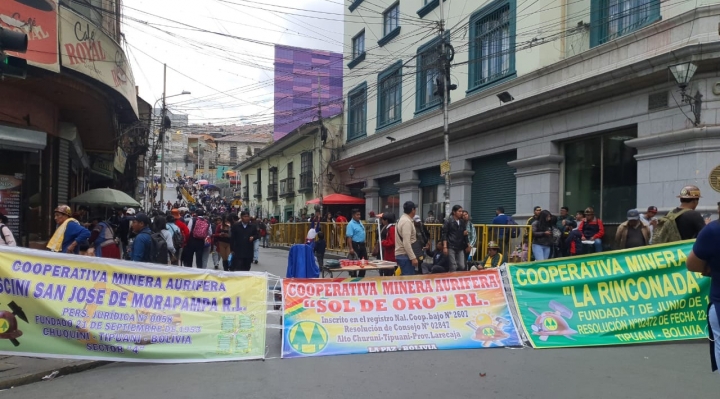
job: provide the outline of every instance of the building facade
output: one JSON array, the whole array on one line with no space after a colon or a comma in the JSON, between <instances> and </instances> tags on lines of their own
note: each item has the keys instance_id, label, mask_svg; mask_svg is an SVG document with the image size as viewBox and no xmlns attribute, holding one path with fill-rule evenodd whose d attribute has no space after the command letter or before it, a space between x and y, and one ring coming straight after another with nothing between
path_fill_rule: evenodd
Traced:
<instances>
[{"instance_id":1,"label":"building facade","mask_svg":"<svg viewBox=\"0 0 720 399\"><path fill-rule=\"evenodd\" d=\"M263 133L261 129L255 133L234 134L221 137L215 139L217 146L217 164L220 165L233 167L254 155L273 142L272 130L272 126L268 125Z\"/></svg>"},{"instance_id":2,"label":"building facade","mask_svg":"<svg viewBox=\"0 0 720 399\"><path fill-rule=\"evenodd\" d=\"M458 85L449 95L450 201L469 210L475 222L490 223L499 205L518 218L530 215L535 205L554 212L567 205L573 212L591 206L606 223L621 223L629 209L656 205L662 212L676 207L681 188L689 183L699 186L703 193L699 211L715 211L716 194L711 187L710 173L720 162L718 104L720 85L716 68L720 46L717 25L720 14L720 1L664 2L657 0L552 0L540 2L455 0L446 2L414 0L364 2L355 0L345 10L345 48L353 50L347 54L344 74L346 125L343 150L334 166L349 184L362 186L368 209L388 210L409 199L421 204L420 212L441 214L445 183L439 167L444 158L442 100L435 94L440 36L418 21L439 21L439 4L445 4L446 37L453 49L451 83ZM683 93L688 96L702 95L702 105L690 107L668 67L690 61L698 68ZM384 24L363 23L380 19Z\"/></svg>"},{"instance_id":3,"label":"building facade","mask_svg":"<svg viewBox=\"0 0 720 399\"><path fill-rule=\"evenodd\" d=\"M322 105L322 116L327 117L341 113L343 96L343 55L339 53L276 45L275 50L274 73L274 139L278 140L301 125L318 119L318 104Z\"/></svg>"},{"instance_id":4,"label":"building facade","mask_svg":"<svg viewBox=\"0 0 720 399\"><path fill-rule=\"evenodd\" d=\"M140 114L149 115L150 110L146 103L139 100L131 68L123 49L118 14L120 1L92 1L90 9L76 1L59 2L51 0L36 8L35 3L10 1L0 2L0 27L28 34L29 41L27 53L11 54L28 60L27 79L7 78L0 81L0 148L1 211L9 216L12 231L23 245L42 248L55 227L52 210L59 204L66 204L74 197L92 188L112 187L136 196L138 167L146 150L149 131L148 116L141 122Z\"/></svg>"},{"instance_id":5,"label":"building facade","mask_svg":"<svg viewBox=\"0 0 720 399\"><path fill-rule=\"evenodd\" d=\"M345 187L334 180L335 170L328 164L335 158L342 139L342 113L327 119L307 123L297 128L269 146L263 149L238 165L235 169L239 171L239 177L242 184L242 197L243 205L253 216L262 217L274 216L284 222L292 217L305 215L314 212L314 206L305 203L317 197L345 191ZM326 128L327 136L323 142L320 126Z\"/></svg>"}]
</instances>

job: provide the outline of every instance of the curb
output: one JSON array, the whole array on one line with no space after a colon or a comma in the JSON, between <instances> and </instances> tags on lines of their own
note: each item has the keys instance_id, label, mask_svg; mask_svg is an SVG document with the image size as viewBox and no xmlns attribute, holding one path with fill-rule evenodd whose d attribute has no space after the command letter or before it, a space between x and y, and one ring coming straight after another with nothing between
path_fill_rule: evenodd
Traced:
<instances>
[{"instance_id":1,"label":"curb","mask_svg":"<svg viewBox=\"0 0 720 399\"><path fill-rule=\"evenodd\" d=\"M76 364L54 369L28 374L22 375L0 380L0 390L4 390L29 384L42 381L43 377L50 374L55 371L59 372L55 378L66 375L78 373L89 370L109 364L114 362L106 361L87 361L87 362Z\"/></svg>"}]
</instances>

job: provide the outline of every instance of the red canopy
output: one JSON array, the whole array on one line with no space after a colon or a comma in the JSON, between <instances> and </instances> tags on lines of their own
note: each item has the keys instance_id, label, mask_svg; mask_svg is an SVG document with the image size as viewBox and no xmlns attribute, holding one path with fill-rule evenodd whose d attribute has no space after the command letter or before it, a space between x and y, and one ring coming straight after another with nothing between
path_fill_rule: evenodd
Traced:
<instances>
[{"instance_id":1,"label":"red canopy","mask_svg":"<svg viewBox=\"0 0 720 399\"><path fill-rule=\"evenodd\" d=\"M366 199L354 197L342 194L332 194L327 196L323 197L323 205L364 205ZM306 204L319 204L320 201L318 197L314 199L306 202Z\"/></svg>"}]
</instances>

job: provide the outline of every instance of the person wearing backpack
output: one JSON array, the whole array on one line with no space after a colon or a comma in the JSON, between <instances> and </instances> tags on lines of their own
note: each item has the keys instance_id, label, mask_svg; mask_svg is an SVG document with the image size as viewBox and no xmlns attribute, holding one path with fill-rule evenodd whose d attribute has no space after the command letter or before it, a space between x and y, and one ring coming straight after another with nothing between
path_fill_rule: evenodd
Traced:
<instances>
[{"instance_id":1,"label":"person wearing backpack","mask_svg":"<svg viewBox=\"0 0 720 399\"><path fill-rule=\"evenodd\" d=\"M98 257L113 259L120 259L121 252L119 247L115 240L115 233L109 223L105 221L100 217L94 217L92 220L92 229L88 242L90 246L89 254L93 254Z\"/></svg>"},{"instance_id":2,"label":"person wearing backpack","mask_svg":"<svg viewBox=\"0 0 720 399\"><path fill-rule=\"evenodd\" d=\"M205 250L205 245L211 238L210 222L204 217L204 209L197 209L195 213L196 216L191 219L188 228L190 232L189 238L186 244L183 257L183 264L187 267L192 267L193 261L195 257L196 267L204 269L205 265L203 261Z\"/></svg>"},{"instance_id":3,"label":"person wearing backpack","mask_svg":"<svg viewBox=\"0 0 720 399\"><path fill-rule=\"evenodd\" d=\"M666 215L658 219L657 224L653 229L652 244L657 244L673 242L696 238L700 232L705 226L705 222L700 212L695 211L701 197L699 188L693 185L689 185L682 188L679 197L681 202L680 207L673 209Z\"/></svg>"},{"instance_id":4,"label":"person wearing backpack","mask_svg":"<svg viewBox=\"0 0 720 399\"><path fill-rule=\"evenodd\" d=\"M160 233L165 241L168 258L168 262L165 264L171 264L177 261L175 254L175 248L174 244L173 233L170 228L165 217L163 216L156 216L153 220L153 233ZM181 234L178 229L178 235L181 236Z\"/></svg>"},{"instance_id":5,"label":"person wearing backpack","mask_svg":"<svg viewBox=\"0 0 720 399\"><path fill-rule=\"evenodd\" d=\"M132 221L131 226L132 231L136 234L131 249L131 260L139 262L151 262L152 256L152 240L151 236L152 232L150 228L151 222L150 218L145 213L137 213Z\"/></svg>"},{"instance_id":6,"label":"person wearing backpack","mask_svg":"<svg viewBox=\"0 0 720 399\"><path fill-rule=\"evenodd\" d=\"M8 222L8 218L5 214L0 214L0 245L11 246L18 246L11 231L9 227L7 226Z\"/></svg>"}]
</instances>

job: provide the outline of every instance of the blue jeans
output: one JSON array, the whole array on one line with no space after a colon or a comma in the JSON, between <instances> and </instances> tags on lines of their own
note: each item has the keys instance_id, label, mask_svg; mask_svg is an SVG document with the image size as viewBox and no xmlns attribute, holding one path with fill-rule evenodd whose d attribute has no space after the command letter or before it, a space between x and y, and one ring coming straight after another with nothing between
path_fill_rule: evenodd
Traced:
<instances>
[{"instance_id":1,"label":"blue jeans","mask_svg":"<svg viewBox=\"0 0 720 399\"><path fill-rule=\"evenodd\" d=\"M603 252L603 248L602 241L601 239L595 239L594 242L594 248L596 253Z\"/></svg>"},{"instance_id":2,"label":"blue jeans","mask_svg":"<svg viewBox=\"0 0 720 399\"><path fill-rule=\"evenodd\" d=\"M401 275L405 276L406 275L415 275L415 267L413 266L411 261L407 255L400 255L396 256L396 260L401 270Z\"/></svg>"},{"instance_id":3,"label":"blue jeans","mask_svg":"<svg viewBox=\"0 0 720 399\"><path fill-rule=\"evenodd\" d=\"M259 259L259 254L260 242L259 240L255 240L253 241L254 247L254 260L256 263Z\"/></svg>"},{"instance_id":4,"label":"blue jeans","mask_svg":"<svg viewBox=\"0 0 720 399\"><path fill-rule=\"evenodd\" d=\"M712 305L709 309L708 313L708 317L709 323L713 331L714 349L715 358L717 362L720 362L720 320L718 320L717 312L715 309L715 305Z\"/></svg>"},{"instance_id":5,"label":"blue jeans","mask_svg":"<svg viewBox=\"0 0 720 399\"><path fill-rule=\"evenodd\" d=\"M532 254L537 262L538 261L549 259L551 250L551 247L537 244L532 244Z\"/></svg>"}]
</instances>

